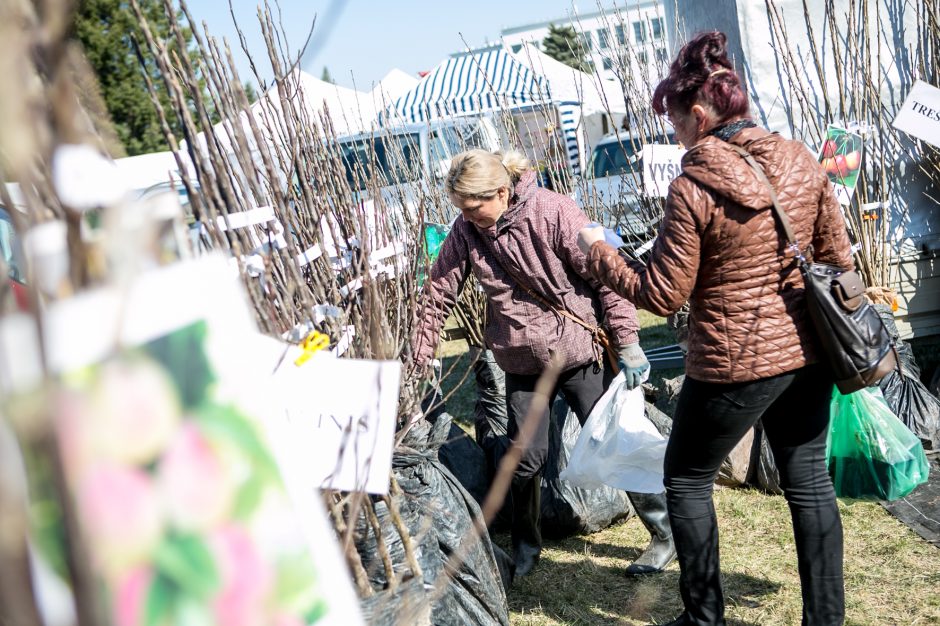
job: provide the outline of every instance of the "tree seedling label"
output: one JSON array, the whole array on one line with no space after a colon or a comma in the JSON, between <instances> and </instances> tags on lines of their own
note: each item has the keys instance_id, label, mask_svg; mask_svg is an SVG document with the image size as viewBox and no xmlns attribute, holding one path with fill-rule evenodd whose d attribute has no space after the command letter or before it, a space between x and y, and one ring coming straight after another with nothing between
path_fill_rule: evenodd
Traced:
<instances>
[{"instance_id":1,"label":"tree seedling label","mask_svg":"<svg viewBox=\"0 0 940 626\"><path fill-rule=\"evenodd\" d=\"M864 148L863 138L858 134L836 126L830 125L827 129L826 137L822 145L818 158L821 164L833 185L836 196L841 205L850 205L858 181Z\"/></svg>"}]
</instances>

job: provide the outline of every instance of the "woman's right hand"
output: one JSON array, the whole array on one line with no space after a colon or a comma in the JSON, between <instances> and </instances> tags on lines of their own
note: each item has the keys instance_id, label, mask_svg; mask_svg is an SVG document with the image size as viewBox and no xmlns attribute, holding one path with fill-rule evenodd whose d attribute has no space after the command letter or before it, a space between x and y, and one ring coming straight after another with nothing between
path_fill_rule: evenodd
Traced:
<instances>
[{"instance_id":1,"label":"woman's right hand","mask_svg":"<svg viewBox=\"0 0 940 626\"><path fill-rule=\"evenodd\" d=\"M604 241L605 237L604 228L596 223L591 223L579 231L578 240L579 249L586 255L588 255L593 244L599 241Z\"/></svg>"},{"instance_id":2,"label":"woman's right hand","mask_svg":"<svg viewBox=\"0 0 940 626\"><path fill-rule=\"evenodd\" d=\"M586 255L588 255L593 244L599 241L605 241L607 244L616 249L621 247L624 243L622 238L612 230L595 223L590 223L579 231L578 245L580 250Z\"/></svg>"}]
</instances>

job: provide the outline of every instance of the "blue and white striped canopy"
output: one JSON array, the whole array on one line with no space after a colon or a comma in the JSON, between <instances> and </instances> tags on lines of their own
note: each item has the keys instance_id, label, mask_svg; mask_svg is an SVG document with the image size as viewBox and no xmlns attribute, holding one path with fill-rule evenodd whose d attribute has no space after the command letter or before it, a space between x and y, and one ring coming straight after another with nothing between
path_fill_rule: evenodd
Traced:
<instances>
[{"instance_id":1,"label":"blue and white striped canopy","mask_svg":"<svg viewBox=\"0 0 940 626\"><path fill-rule=\"evenodd\" d=\"M413 88L398 98L393 106L401 120L407 123L423 122L433 119L550 103L551 98L547 81L519 62L503 49L496 49L476 54L447 59L439 65Z\"/></svg>"}]
</instances>

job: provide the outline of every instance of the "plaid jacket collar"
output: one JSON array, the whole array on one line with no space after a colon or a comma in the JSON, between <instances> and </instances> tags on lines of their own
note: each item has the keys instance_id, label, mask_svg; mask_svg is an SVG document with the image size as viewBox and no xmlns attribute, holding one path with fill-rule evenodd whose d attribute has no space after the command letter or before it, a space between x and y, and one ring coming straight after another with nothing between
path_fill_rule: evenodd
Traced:
<instances>
[{"instance_id":1,"label":"plaid jacket collar","mask_svg":"<svg viewBox=\"0 0 940 626\"><path fill-rule=\"evenodd\" d=\"M535 171L529 170L524 173L517 182L514 187L513 196L510 201L510 205L490 231L493 236L497 236L509 228L526 207L529 201L535 194L537 188Z\"/></svg>"}]
</instances>

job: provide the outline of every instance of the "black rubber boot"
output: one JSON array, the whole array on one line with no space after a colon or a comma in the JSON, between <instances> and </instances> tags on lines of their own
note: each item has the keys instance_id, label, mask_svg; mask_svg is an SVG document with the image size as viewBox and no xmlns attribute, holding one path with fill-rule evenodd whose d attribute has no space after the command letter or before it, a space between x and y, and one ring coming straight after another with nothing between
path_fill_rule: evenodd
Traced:
<instances>
[{"instance_id":1,"label":"black rubber boot","mask_svg":"<svg viewBox=\"0 0 940 626\"><path fill-rule=\"evenodd\" d=\"M676 558L676 550L673 540L667 514L665 493L655 494L647 494L631 492L626 492L638 516L651 535L651 542L647 548L624 572L629 576L635 576L656 573L660 572Z\"/></svg>"},{"instance_id":2,"label":"black rubber boot","mask_svg":"<svg viewBox=\"0 0 940 626\"><path fill-rule=\"evenodd\" d=\"M521 577L526 575L538 564L542 543L540 528L540 474L533 477L514 477L511 484L512 506L512 523L511 532L513 551L513 557L515 564L515 577Z\"/></svg>"}]
</instances>

